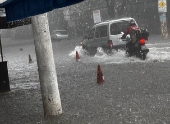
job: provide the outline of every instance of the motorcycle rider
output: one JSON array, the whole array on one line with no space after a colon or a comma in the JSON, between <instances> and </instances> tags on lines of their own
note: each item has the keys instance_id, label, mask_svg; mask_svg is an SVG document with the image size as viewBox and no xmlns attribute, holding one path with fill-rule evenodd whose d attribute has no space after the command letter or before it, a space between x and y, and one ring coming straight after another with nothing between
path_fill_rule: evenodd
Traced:
<instances>
[{"instance_id":1,"label":"motorcycle rider","mask_svg":"<svg viewBox=\"0 0 170 124\"><path fill-rule=\"evenodd\" d=\"M126 43L126 47L131 49L132 47L133 49L137 40L137 38L136 34L137 36L136 32L139 31L140 33L140 27L136 24L135 19L134 21L133 19L129 21L129 26L126 30L121 38L122 39L126 39L126 36L129 35L130 35L130 40Z\"/></svg>"}]
</instances>

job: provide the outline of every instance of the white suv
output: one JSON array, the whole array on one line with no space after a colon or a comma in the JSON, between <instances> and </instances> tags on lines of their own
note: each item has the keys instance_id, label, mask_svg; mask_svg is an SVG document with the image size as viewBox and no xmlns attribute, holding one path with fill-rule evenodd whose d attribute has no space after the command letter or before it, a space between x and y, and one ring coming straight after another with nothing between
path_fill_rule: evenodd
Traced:
<instances>
[{"instance_id":1,"label":"white suv","mask_svg":"<svg viewBox=\"0 0 170 124\"><path fill-rule=\"evenodd\" d=\"M99 23L94 25L89 34L86 38L85 36L85 40L83 40L82 45L83 49L86 49L87 51L95 53L98 47L102 47L103 49L108 51L109 50L122 48L126 48L125 47L126 42L121 40L123 39L119 39L122 37L123 33L129 26L129 21L133 19L134 20L133 18L120 18L122 19L112 20L111 20Z\"/></svg>"}]
</instances>

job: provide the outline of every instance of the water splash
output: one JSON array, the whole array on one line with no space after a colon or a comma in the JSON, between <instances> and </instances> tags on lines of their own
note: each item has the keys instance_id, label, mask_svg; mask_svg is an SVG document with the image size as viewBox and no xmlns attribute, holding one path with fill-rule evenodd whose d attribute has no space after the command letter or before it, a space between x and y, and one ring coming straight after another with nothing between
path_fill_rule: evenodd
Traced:
<instances>
[{"instance_id":1,"label":"water splash","mask_svg":"<svg viewBox=\"0 0 170 124\"><path fill-rule=\"evenodd\" d=\"M86 55L86 52L83 48L82 50L82 46L76 46L74 50L70 52L72 53L68 54L70 55L68 56L75 57L76 53L76 50L78 52L81 57Z\"/></svg>"},{"instance_id":2,"label":"water splash","mask_svg":"<svg viewBox=\"0 0 170 124\"><path fill-rule=\"evenodd\" d=\"M106 54L102 48L101 47L97 48L97 51L93 58L86 55L87 52L86 51L81 48L83 47L77 46L75 47L75 51L74 49L69 55L72 57L75 56L75 52L77 51L82 55L80 56L84 56L83 61L85 63L92 63L94 62L99 63L103 62L107 64L114 63L118 64L125 63L143 62L157 62L155 61L164 62L166 60L170 60L170 44L168 43L159 43L155 44L147 44L147 47L148 45L150 51L149 52L145 61L133 56L134 57L129 57L125 54L125 50L117 50L119 51L112 50L112 54Z\"/></svg>"}]
</instances>

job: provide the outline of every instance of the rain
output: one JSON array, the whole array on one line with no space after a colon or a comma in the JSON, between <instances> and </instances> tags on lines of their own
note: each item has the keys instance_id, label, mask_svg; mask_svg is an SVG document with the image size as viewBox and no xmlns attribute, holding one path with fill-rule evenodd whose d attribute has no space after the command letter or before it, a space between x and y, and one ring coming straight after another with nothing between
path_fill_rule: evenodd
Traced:
<instances>
[{"instance_id":1,"label":"rain","mask_svg":"<svg viewBox=\"0 0 170 124\"><path fill-rule=\"evenodd\" d=\"M42 93L39 78L39 72L37 64L37 59L32 28L31 24L8 29L1 29L1 37L3 57L4 61L7 61L10 87L10 92L0 94L0 106L0 123L5 124L92 124L170 124L170 86L169 82L170 64L170 38L165 36L163 33L170 33L170 17L168 5L170 5L170 1L167 0L166 24L167 32L162 30L160 17L161 13L158 12L158 1L152 0L86 0L80 3L65 7L56 9L47 13L48 17L53 53L62 106L63 112L60 116L45 118L43 111L43 100L41 94ZM125 48L119 49L112 49L110 55L101 47L97 47L95 55L89 55L89 52L83 48L82 43L86 38L95 24L93 14L94 10L100 10L101 22L131 17L135 19L139 27L149 30L149 38L145 45L149 48L145 61L135 56L127 57ZM66 31L68 37L64 39L56 39L52 37L54 31ZM97 66L100 64L104 79L104 83L100 84L97 83ZM76 62L76 52L78 52L80 59ZM33 61L29 63L29 55Z\"/></svg>"}]
</instances>

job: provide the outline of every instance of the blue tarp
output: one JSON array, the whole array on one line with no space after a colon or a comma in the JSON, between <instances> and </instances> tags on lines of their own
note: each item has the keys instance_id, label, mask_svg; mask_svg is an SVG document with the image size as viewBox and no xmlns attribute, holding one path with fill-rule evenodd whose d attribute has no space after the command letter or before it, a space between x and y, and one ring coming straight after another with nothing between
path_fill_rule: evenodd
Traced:
<instances>
[{"instance_id":1,"label":"blue tarp","mask_svg":"<svg viewBox=\"0 0 170 124\"><path fill-rule=\"evenodd\" d=\"M40 14L51 11L52 10L57 8L61 8L64 7L84 1L85 0L8 0L0 4L0 8L5 8L6 13L7 21L12 21L21 19L32 16Z\"/></svg>"}]
</instances>

